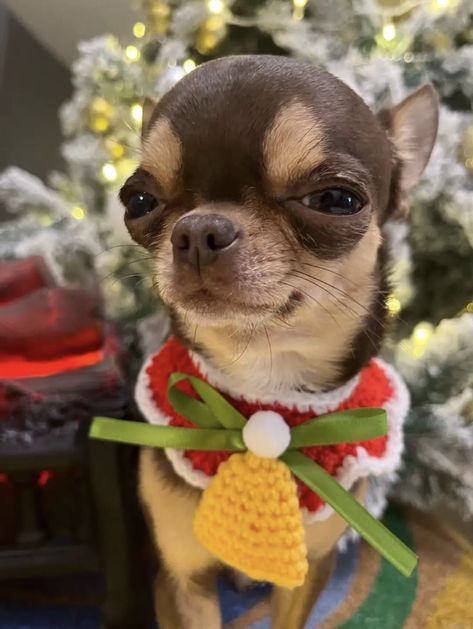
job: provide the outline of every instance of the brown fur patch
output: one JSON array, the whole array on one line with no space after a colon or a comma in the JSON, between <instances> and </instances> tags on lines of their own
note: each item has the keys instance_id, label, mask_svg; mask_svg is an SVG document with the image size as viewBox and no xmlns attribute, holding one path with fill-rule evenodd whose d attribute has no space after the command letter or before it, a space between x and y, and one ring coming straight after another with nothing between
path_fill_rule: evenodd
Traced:
<instances>
[{"instance_id":1,"label":"brown fur patch","mask_svg":"<svg viewBox=\"0 0 473 629\"><path fill-rule=\"evenodd\" d=\"M305 177L322 162L325 156L324 149L322 122L314 120L314 112L307 106L299 102L294 102L280 109L265 137L263 145L263 159L270 186L276 192L285 190L292 181Z\"/></svg>"}]
</instances>

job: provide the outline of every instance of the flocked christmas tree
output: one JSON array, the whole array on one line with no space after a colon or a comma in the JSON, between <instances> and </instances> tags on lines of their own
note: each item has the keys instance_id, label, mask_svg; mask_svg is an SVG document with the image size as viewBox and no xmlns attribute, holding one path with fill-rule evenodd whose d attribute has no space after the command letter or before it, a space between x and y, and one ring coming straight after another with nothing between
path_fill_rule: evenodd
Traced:
<instances>
[{"instance_id":1,"label":"flocked christmas tree","mask_svg":"<svg viewBox=\"0 0 473 629\"><path fill-rule=\"evenodd\" d=\"M411 89L427 81L434 83L442 99L438 142L422 181L411 196L408 223L391 223L385 228L394 253L393 292L387 303L394 323L385 349L409 383L413 403L409 423L405 466L396 489L397 496L425 508L447 507L468 520L473 518L473 244L473 6L467 0L142 0L142 20L135 24L129 41L120 43L111 35L82 43L73 70L74 96L59 112L66 140L60 149L68 167L67 173L52 173L48 186L29 174L12 167L0 175L0 196L12 219L0 226L0 259L21 257L35 252L44 255L60 283L81 282L93 272L99 277L110 315L123 322L136 322L156 309L146 255L131 243L122 224L122 211L116 199L117 188L137 165L143 100L146 95L156 99L199 64L222 55L247 53L286 54L322 65L348 83L374 108L401 100Z\"/></svg>"}]
</instances>

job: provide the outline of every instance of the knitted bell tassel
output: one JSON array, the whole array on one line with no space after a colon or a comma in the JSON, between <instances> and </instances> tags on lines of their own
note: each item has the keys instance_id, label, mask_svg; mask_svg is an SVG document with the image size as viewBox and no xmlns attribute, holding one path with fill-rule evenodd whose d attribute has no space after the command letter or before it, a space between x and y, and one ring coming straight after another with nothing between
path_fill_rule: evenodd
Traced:
<instances>
[{"instance_id":1,"label":"knitted bell tassel","mask_svg":"<svg viewBox=\"0 0 473 629\"><path fill-rule=\"evenodd\" d=\"M290 429L281 415L273 411L259 410L246 419L222 396L206 382L193 376L175 373L169 378L168 399L178 413L197 426L193 429L183 427L150 425L107 418L95 418L90 431L90 437L147 446L185 450L238 452L222 463L202 496L194 518L194 530L196 537L213 555L256 580L267 581L286 588L302 586L308 570L304 529L294 476L313 490L405 576L410 576L417 563L417 556L370 514L339 483L314 461L299 452L299 448L342 443L355 443L384 436L388 429L385 409L365 408L339 412L316 418ZM201 399L197 399L175 386L184 381L189 382Z\"/></svg>"},{"instance_id":2,"label":"knitted bell tassel","mask_svg":"<svg viewBox=\"0 0 473 629\"><path fill-rule=\"evenodd\" d=\"M293 588L303 584L308 568L306 553L305 537L296 484L288 467L275 457L286 447L289 431L279 423L276 414L260 412L248 423L243 432L245 441L250 447L249 451L242 454L235 454L221 464L216 475L204 492L196 512L194 522L194 533L199 542L221 561L238 569L255 580L266 581L288 588ZM283 444L274 451L268 450L268 427L274 430L280 427L283 432Z\"/></svg>"},{"instance_id":3,"label":"knitted bell tassel","mask_svg":"<svg viewBox=\"0 0 473 629\"><path fill-rule=\"evenodd\" d=\"M288 588L293 588L303 584L308 568L303 525L295 483L287 466L276 459L261 458L250 452L242 454L234 454L220 466L217 474L203 494L194 519L194 533L201 544L223 562L236 568L255 580L266 581Z\"/></svg>"}]
</instances>

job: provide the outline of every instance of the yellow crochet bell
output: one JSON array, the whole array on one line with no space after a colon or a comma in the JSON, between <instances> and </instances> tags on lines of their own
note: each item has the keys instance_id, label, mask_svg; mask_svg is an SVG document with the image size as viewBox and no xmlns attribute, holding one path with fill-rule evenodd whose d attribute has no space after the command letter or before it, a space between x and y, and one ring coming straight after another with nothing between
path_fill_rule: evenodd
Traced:
<instances>
[{"instance_id":1,"label":"yellow crochet bell","mask_svg":"<svg viewBox=\"0 0 473 629\"><path fill-rule=\"evenodd\" d=\"M298 501L296 485L287 466L275 458L263 458L250 451L233 455L219 467L218 472L204 492L194 518L194 533L201 544L222 561L243 572L255 580L266 581L288 588L293 588L303 584L308 568L303 523Z\"/></svg>"}]
</instances>

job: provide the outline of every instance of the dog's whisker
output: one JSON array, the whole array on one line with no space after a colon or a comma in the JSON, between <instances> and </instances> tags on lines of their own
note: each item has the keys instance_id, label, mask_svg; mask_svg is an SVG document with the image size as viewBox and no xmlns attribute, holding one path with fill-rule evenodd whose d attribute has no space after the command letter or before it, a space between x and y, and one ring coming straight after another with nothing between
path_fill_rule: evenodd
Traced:
<instances>
[{"instance_id":1,"label":"dog's whisker","mask_svg":"<svg viewBox=\"0 0 473 629\"><path fill-rule=\"evenodd\" d=\"M270 368L268 380L268 384L270 384L272 379L273 365L273 355L271 343L268 331L266 325L263 325L264 330L268 344L269 353L270 359Z\"/></svg>"},{"instance_id":2,"label":"dog's whisker","mask_svg":"<svg viewBox=\"0 0 473 629\"><path fill-rule=\"evenodd\" d=\"M130 243L125 243L121 244L117 244L109 246L103 249L92 257L97 258L102 255L109 252L114 249L127 247L128 248L136 248L143 249L141 245Z\"/></svg>"},{"instance_id":3,"label":"dog's whisker","mask_svg":"<svg viewBox=\"0 0 473 629\"><path fill-rule=\"evenodd\" d=\"M352 314L354 319L358 319L361 315L357 312L347 303L343 302L340 298L335 295L328 289L322 286L318 285L313 277L309 280L310 279L304 277L300 277L300 279L307 281L311 283L325 292L335 300L339 304L345 309L347 309ZM365 333L372 346L378 351L378 344L375 338L368 329L365 329Z\"/></svg>"},{"instance_id":4,"label":"dog's whisker","mask_svg":"<svg viewBox=\"0 0 473 629\"><path fill-rule=\"evenodd\" d=\"M372 317L378 324L384 325L384 321L375 316L373 312L363 304L357 300L351 295L342 289L334 285L319 278L306 273L302 271L295 271L292 273L296 272L318 283L318 287L322 289L321 283L328 286L342 295L347 299L351 301L362 309L364 313ZM356 316L361 316L358 312Z\"/></svg>"},{"instance_id":5,"label":"dog's whisker","mask_svg":"<svg viewBox=\"0 0 473 629\"><path fill-rule=\"evenodd\" d=\"M229 363L225 364L225 368L231 367L232 366L239 362L246 352L253 338L256 327L253 325L251 328L247 343L245 345L242 351L238 356L238 357L233 360Z\"/></svg>"},{"instance_id":6,"label":"dog's whisker","mask_svg":"<svg viewBox=\"0 0 473 629\"><path fill-rule=\"evenodd\" d=\"M283 282L279 282L283 285L285 285L294 290L299 291L309 299L313 301L329 315L339 328L342 330L344 329L342 327L335 317L321 302L311 295L305 291L289 283Z\"/></svg>"},{"instance_id":7,"label":"dog's whisker","mask_svg":"<svg viewBox=\"0 0 473 629\"><path fill-rule=\"evenodd\" d=\"M300 261L296 259L290 259L288 262L301 264L303 266L308 266L331 274L343 280L343 281L353 285L357 285L355 281L351 280L341 273L327 267L317 264L306 262Z\"/></svg>"}]
</instances>

